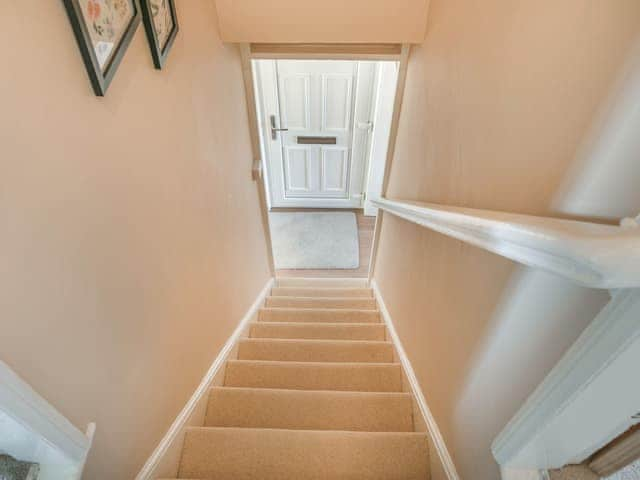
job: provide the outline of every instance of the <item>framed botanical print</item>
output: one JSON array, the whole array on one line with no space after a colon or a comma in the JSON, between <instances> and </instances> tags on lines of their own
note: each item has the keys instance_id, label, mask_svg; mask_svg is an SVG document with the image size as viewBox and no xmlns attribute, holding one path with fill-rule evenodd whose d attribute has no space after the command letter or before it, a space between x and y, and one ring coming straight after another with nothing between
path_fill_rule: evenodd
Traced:
<instances>
[{"instance_id":1,"label":"framed botanical print","mask_svg":"<svg viewBox=\"0 0 640 480\"><path fill-rule=\"evenodd\" d=\"M168 54L179 30L175 6L175 0L140 0L145 28L150 45L153 59L156 69L160 69L164 66Z\"/></svg>"},{"instance_id":2,"label":"framed botanical print","mask_svg":"<svg viewBox=\"0 0 640 480\"><path fill-rule=\"evenodd\" d=\"M99 96L104 96L128 47L141 19L141 13L136 0L63 0L68 14L88 73L95 93Z\"/></svg>"}]
</instances>

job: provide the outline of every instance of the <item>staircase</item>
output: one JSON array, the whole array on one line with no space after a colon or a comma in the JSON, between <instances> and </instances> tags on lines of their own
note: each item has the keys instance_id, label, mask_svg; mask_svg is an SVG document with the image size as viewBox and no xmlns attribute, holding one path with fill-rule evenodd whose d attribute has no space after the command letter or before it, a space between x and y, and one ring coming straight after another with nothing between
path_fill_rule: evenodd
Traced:
<instances>
[{"instance_id":1,"label":"staircase","mask_svg":"<svg viewBox=\"0 0 640 480\"><path fill-rule=\"evenodd\" d=\"M375 299L365 280L279 279L255 322L250 325L248 337L239 341L236 359L227 361L224 386L211 388L204 427L187 429L178 475L180 479L251 480L316 480L348 479L371 480L424 480L429 478L429 455L426 434L414 432L413 406L411 394L403 392L403 375L391 342L386 341L386 329L380 318Z\"/></svg>"}]
</instances>

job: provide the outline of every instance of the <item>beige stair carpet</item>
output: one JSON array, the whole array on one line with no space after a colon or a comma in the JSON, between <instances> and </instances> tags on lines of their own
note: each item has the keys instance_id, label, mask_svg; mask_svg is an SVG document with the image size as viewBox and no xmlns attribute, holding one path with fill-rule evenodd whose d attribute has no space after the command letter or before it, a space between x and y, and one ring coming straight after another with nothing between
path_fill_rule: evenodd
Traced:
<instances>
[{"instance_id":1,"label":"beige stair carpet","mask_svg":"<svg viewBox=\"0 0 640 480\"><path fill-rule=\"evenodd\" d=\"M253 338L240 341L239 345L238 358L242 360L262 360L312 362L353 362L388 363L393 362L393 348L390 342L356 340L280 339L270 339Z\"/></svg>"},{"instance_id":2,"label":"beige stair carpet","mask_svg":"<svg viewBox=\"0 0 640 480\"><path fill-rule=\"evenodd\" d=\"M402 379L400 365L393 363L378 364L369 363L280 362L276 361L234 360L228 362L225 378L225 385L239 387L266 388L278 388L302 390L328 390L351 391L391 392L402 392Z\"/></svg>"},{"instance_id":3,"label":"beige stair carpet","mask_svg":"<svg viewBox=\"0 0 640 480\"><path fill-rule=\"evenodd\" d=\"M186 433L180 471L181 478L227 480L314 480L341 479L386 480L396 479L409 480L423 480L428 477L428 444L424 434L411 432L360 432L233 428L209 428L190 428Z\"/></svg>"},{"instance_id":4,"label":"beige stair carpet","mask_svg":"<svg viewBox=\"0 0 640 480\"><path fill-rule=\"evenodd\" d=\"M413 431L411 395L405 393L317 391L216 387L211 390L205 426L216 427L271 428L303 430L374 431L387 431L408 432Z\"/></svg>"},{"instance_id":5,"label":"beige stair carpet","mask_svg":"<svg viewBox=\"0 0 640 480\"><path fill-rule=\"evenodd\" d=\"M348 298L342 297L338 298L324 297L279 297L271 296L266 299L265 306L270 307L308 309L353 309L376 310L376 301L372 298Z\"/></svg>"},{"instance_id":6,"label":"beige stair carpet","mask_svg":"<svg viewBox=\"0 0 640 480\"><path fill-rule=\"evenodd\" d=\"M249 327L248 337L238 341L237 358L227 361L223 385L210 389L204 426L187 430L179 467L179 479L218 480L425 480L430 478L427 434L414 432L413 401L411 394L403 392L403 377L371 291L361 280L339 280L279 279L256 319Z\"/></svg>"},{"instance_id":7,"label":"beige stair carpet","mask_svg":"<svg viewBox=\"0 0 640 480\"><path fill-rule=\"evenodd\" d=\"M379 323L380 319L379 312L375 310L342 309L322 309L276 308L262 308L259 313L259 320L265 322L315 322L342 323Z\"/></svg>"},{"instance_id":8,"label":"beige stair carpet","mask_svg":"<svg viewBox=\"0 0 640 480\"><path fill-rule=\"evenodd\" d=\"M383 324L375 323L331 323L277 322L256 322L251 324L250 331L250 337L255 338L303 339L375 340L380 341L385 340L385 328Z\"/></svg>"},{"instance_id":9,"label":"beige stair carpet","mask_svg":"<svg viewBox=\"0 0 640 480\"><path fill-rule=\"evenodd\" d=\"M271 296L282 297L280 296L295 297L329 297L333 298L340 297L348 297L355 298L360 297L369 298L373 298L373 294L370 288L327 288L299 287L274 287L271 292Z\"/></svg>"}]
</instances>

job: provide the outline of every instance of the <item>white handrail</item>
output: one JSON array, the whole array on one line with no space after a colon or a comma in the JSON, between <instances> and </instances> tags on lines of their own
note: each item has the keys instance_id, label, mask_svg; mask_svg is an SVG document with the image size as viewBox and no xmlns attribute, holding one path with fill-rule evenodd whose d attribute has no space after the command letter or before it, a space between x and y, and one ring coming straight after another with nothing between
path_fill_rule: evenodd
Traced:
<instances>
[{"instance_id":1,"label":"white handrail","mask_svg":"<svg viewBox=\"0 0 640 480\"><path fill-rule=\"evenodd\" d=\"M0 414L6 415L38 438L42 439L49 445L66 457L79 477L92 443L95 428L95 424L89 424L86 434L77 429L72 423L35 391L8 366L0 360Z\"/></svg>"},{"instance_id":2,"label":"white handrail","mask_svg":"<svg viewBox=\"0 0 640 480\"><path fill-rule=\"evenodd\" d=\"M640 400L640 384L636 381L638 360L640 356L640 290L620 290L580 336L540 384L493 442L492 451L497 462L504 467L527 470L560 468L568 464L578 464L638 422L635 418Z\"/></svg>"},{"instance_id":3,"label":"white handrail","mask_svg":"<svg viewBox=\"0 0 640 480\"><path fill-rule=\"evenodd\" d=\"M626 219L618 226L475 209L381 198L372 201L373 205L396 216L492 252L528 266L538 268L562 276L586 287L608 289L631 288L640 287L640 230L637 219Z\"/></svg>"}]
</instances>

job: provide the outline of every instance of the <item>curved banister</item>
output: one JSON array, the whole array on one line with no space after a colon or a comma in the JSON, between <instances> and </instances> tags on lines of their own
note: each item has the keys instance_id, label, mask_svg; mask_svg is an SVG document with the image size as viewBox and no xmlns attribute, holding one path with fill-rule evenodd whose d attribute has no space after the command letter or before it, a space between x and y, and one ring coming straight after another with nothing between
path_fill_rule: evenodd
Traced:
<instances>
[{"instance_id":1,"label":"curved banister","mask_svg":"<svg viewBox=\"0 0 640 480\"><path fill-rule=\"evenodd\" d=\"M373 205L393 215L492 252L528 266L554 273L587 287L607 289L630 288L640 287L640 230L637 219L625 219L620 226L491 211L381 198L370 201Z\"/></svg>"}]
</instances>

